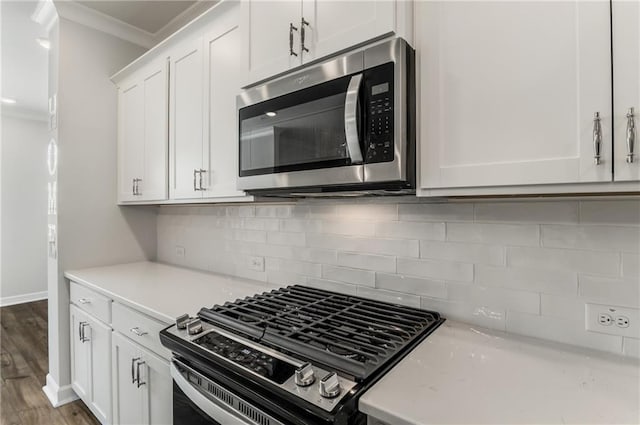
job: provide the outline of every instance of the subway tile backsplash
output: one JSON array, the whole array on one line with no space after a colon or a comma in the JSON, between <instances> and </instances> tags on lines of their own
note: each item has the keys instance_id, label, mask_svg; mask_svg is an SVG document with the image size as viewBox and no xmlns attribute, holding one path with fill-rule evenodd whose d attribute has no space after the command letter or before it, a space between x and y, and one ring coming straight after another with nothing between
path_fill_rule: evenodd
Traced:
<instances>
[{"instance_id":1,"label":"subway tile backsplash","mask_svg":"<svg viewBox=\"0 0 640 425\"><path fill-rule=\"evenodd\" d=\"M284 285L300 284L439 311L446 317L482 326L636 357L640 355L640 334L638 339L585 331L585 302L640 308L640 200L629 200L433 203L407 198L382 199L364 200L312 200L287 203L232 206L163 206L158 217L158 261ZM176 256L176 246L185 247L185 257ZM256 267L255 256L264 259L264 267Z\"/></svg>"}]
</instances>

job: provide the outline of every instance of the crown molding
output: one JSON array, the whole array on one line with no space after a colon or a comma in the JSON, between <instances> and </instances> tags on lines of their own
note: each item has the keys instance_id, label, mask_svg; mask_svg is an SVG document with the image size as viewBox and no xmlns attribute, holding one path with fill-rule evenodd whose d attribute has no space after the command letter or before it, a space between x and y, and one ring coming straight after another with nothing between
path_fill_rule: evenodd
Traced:
<instances>
[{"instance_id":1,"label":"crown molding","mask_svg":"<svg viewBox=\"0 0 640 425\"><path fill-rule=\"evenodd\" d=\"M154 33L155 42L158 43L170 36L190 22L196 19L214 6L218 4L220 0L212 2L197 2L175 17L159 30Z\"/></svg>"},{"instance_id":2,"label":"crown molding","mask_svg":"<svg viewBox=\"0 0 640 425\"><path fill-rule=\"evenodd\" d=\"M35 11L32 13L31 18L33 21L41 25L49 32L58 18L58 16L55 5L53 4L52 0L40 0L37 4Z\"/></svg>"},{"instance_id":3,"label":"crown molding","mask_svg":"<svg viewBox=\"0 0 640 425\"><path fill-rule=\"evenodd\" d=\"M156 44L156 40L153 34L126 23L103 13L90 8L74 1L62 0L52 0L59 16L66 19L89 27L99 31L103 32L148 49L152 47Z\"/></svg>"}]
</instances>

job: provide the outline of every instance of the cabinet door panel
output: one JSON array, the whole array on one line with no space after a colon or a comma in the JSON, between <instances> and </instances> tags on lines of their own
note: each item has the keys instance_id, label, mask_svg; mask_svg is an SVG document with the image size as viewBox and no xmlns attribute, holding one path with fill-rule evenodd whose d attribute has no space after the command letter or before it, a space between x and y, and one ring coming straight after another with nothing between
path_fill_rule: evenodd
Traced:
<instances>
[{"instance_id":1,"label":"cabinet door panel","mask_svg":"<svg viewBox=\"0 0 640 425\"><path fill-rule=\"evenodd\" d=\"M81 324L86 322L89 326L85 326L85 334L90 340L91 336L91 330L88 320L88 316L74 305L70 305L70 311L71 366L71 374L72 386L77 395L83 400L89 404L91 396L90 389L90 341L81 341Z\"/></svg>"},{"instance_id":2,"label":"cabinet door panel","mask_svg":"<svg viewBox=\"0 0 640 425\"><path fill-rule=\"evenodd\" d=\"M309 47L309 52L303 52L303 61L307 62L347 48L394 32L396 19L395 12L396 2L388 0L351 1L325 0L303 0L303 17L310 23L305 32L305 45Z\"/></svg>"},{"instance_id":3,"label":"cabinet door panel","mask_svg":"<svg viewBox=\"0 0 640 425\"><path fill-rule=\"evenodd\" d=\"M614 150L615 160L614 169L616 181L640 181L640 153L638 137L638 128L640 124L640 3L636 1L621 1L617 0L612 2L613 22L614 98ZM627 162L627 157L629 150L627 144L627 117L628 109L634 107L635 139L633 162Z\"/></svg>"},{"instance_id":4,"label":"cabinet door panel","mask_svg":"<svg viewBox=\"0 0 640 425\"><path fill-rule=\"evenodd\" d=\"M203 168L208 169L205 178L207 189L203 197L243 196L243 192L236 190L236 179L238 172L238 149L236 97L240 90L241 56L241 36L239 27L235 25L220 32L208 35L206 46L207 67L208 71L207 80L209 102L207 141L205 145L205 160L208 165Z\"/></svg>"},{"instance_id":5,"label":"cabinet door panel","mask_svg":"<svg viewBox=\"0 0 640 425\"><path fill-rule=\"evenodd\" d=\"M145 382L143 396L143 410L145 413L145 424L160 425L171 425L173 422L173 381L170 374L168 361L160 358L151 353L144 349L142 359L145 363L144 368L141 369L141 380Z\"/></svg>"},{"instance_id":6,"label":"cabinet door panel","mask_svg":"<svg viewBox=\"0 0 640 425\"><path fill-rule=\"evenodd\" d=\"M611 97L609 8L606 2L416 2L416 39L418 55L420 110L420 144L421 188L490 186L611 181ZM593 143L593 115L600 112L602 129L602 163L595 166Z\"/></svg>"},{"instance_id":7,"label":"cabinet door panel","mask_svg":"<svg viewBox=\"0 0 640 425\"><path fill-rule=\"evenodd\" d=\"M94 319L89 317L89 321L91 329L91 341L90 345L91 355L91 391L92 395L91 400L92 410L102 423L111 423L112 406L111 401L112 394L111 377L111 370L105 365L111 365L111 328Z\"/></svg>"},{"instance_id":8,"label":"cabinet door panel","mask_svg":"<svg viewBox=\"0 0 640 425\"><path fill-rule=\"evenodd\" d=\"M203 99L204 95L203 82L202 38L200 38L176 50L171 56L170 65L171 86L170 105L170 149L171 153L170 170L170 198L175 199L185 199L201 197L201 192L194 190L194 170L202 168L203 142Z\"/></svg>"},{"instance_id":9,"label":"cabinet door panel","mask_svg":"<svg viewBox=\"0 0 640 425\"><path fill-rule=\"evenodd\" d=\"M134 201L138 200L133 191L133 179L143 178L144 168L144 89L138 82L123 86L119 91L118 132L119 182L118 195L119 201Z\"/></svg>"},{"instance_id":10,"label":"cabinet door panel","mask_svg":"<svg viewBox=\"0 0 640 425\"><path fill-rule=\"evenodd\" d=\"M132 371L133 359L140 358L141 355L136 345L118 333L113 333L112 356L113 398L113 420L114 424L131 425L139 425L144 423L143 404L143 392L132 382L135 371Z\"/></svg>"},{"instance_id":11,"label":"cabinet door panel","mask_svg":"<svg viewBox=\"0 0 640 425\"><path fill-rule=\"evenodd\" d=\"M242 44L246 50L244 51L247 74L245 85L259 81L287 70L301 64L300 45L299 35L302 7L302 2L298 0L272 1L253 0L242 1L242 19L245 40ZM290 54L289 45L289 35L290 23L296 27L298 31L293 31L293 46L296 56Z\"/></svg>"},{"instance_id":12,"label":"cabinet door panel","mask_svg":"<svg viewBox=\"0 0 640 425\"><path fill-rule=\"evenodd\" d=\"M164 60L159 62L143 80L144 92L144 125L145 137L144 166L145 174L141 186L142 200L162 200L167 198L167 161L168 147L167 143L168 131L168 89L167 64Z\"/></svg>"}]
</instances>

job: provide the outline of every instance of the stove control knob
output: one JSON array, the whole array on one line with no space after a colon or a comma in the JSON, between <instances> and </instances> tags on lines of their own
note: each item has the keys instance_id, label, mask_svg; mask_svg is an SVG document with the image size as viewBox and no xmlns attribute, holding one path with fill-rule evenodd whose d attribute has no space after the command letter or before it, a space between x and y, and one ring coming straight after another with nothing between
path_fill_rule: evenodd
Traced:
<instances>
[{"instance_id":1,"label":"stove control knob","mask_svg":"<svg viewBox=\"0 0 640 425\"><path fill-rule=\"evenodd\" d=\"M189 335L195 335L201 333L203 330L202 321L198 318L192 320L186 324L187 331Z\"/></svg>"},{"instance_id":2,"label":"stove control knob","mask_svg":"<svg viewBox=\"0 0 640 425\"><path fill-rule=\"evenodd\" d=\"M338 375L334 372L327 375L320 380L319 385L319 392L322 397L329 398L333 398L338 396L341 391L340 384L338 379Z\"/></svg>"},{"instance_id":3,"label":"stove control knob","mask_svg":"<svg viewBox=\"0 0 640 425\"><path fill-rule=\"evenodd\" d=\"M179 329L186 329L187 323L191 319L189 315L188 314L184 314L176 318L176 327Z\"/></svg>"},{"instance_id":4,"label":"stove control knob","mask_svg":"<svg viewBox=\"0 0 640 425\"><path fill-rule=\"evenodd\" d=\"M315 382L315 377L313 369L310 363L305 363L295 370L295 375L294 379L296 384L301 387L307 387Z\"/></svg>"}]
</instances>

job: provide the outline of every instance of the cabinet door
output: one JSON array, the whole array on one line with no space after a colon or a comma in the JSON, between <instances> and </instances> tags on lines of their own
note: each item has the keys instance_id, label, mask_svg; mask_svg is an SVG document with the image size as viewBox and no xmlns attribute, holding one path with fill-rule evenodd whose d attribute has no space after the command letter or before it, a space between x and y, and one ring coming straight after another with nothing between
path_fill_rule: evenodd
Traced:
<instances>
[{"instance_id":1,"label":"cabinet door","mask_svg":"<svg viewBox=\"0 0 640 425\"><path fill-rule=\"evenodd\" d=\"M144 172L144 144L145 140L144 111L144 88L139 81L121 84L118 95L118 202L135 201L140 200L134 193L134 179L142 179Z\"/></svg>"},{"instance_id":2,"label":"cabinet door","mask_svg":"<svg viewBox=\"0 0 640 425\"><path fill-rule=\"evenodd\" d=\"M267 1L261 0L247 0L242 2L242 16L244 40L242 44L245 57L245 68L247 73L245 86L285 71L301 64L300 45L300 25L302 13L302 0ZM290 31L293 37L293 46L294 54L290 52ZM296 29L289 31L292 24Z\"/></svg>"},{"instance_id":3,"label":"cabinet door","mask_svg":"<svg viewBox=\"0 0 640 425\"><path fill-rule=\"evenodd\" d=\"M144 424L161 425L171 425L173 422L173 411L172 407L173 399L173 381L170 374L168 361L161 358L144 349L141 349L142 355L141 361L144 362L140 370L140 379L144 384L140 387L143 391L143 402Z\"/></svg>"},{"instance_id":4,"label":"cabinet door","mask_svg":"<svg viewBox=\"0 0 640 425\"><path fill-rule=\"evenodd\" d=\"M614 150L615 160L614 169L615 175L613 179L619 181L640 181L640 157L638 135L638 127L640 123L640 3L636 1L625 1L617 0L612 2L613 22L613 38L614 100ZM635 127L635 137L634 154L631 163L627 160L629 153L628 132L630 107L633 108L633 123Z\"/></svg>"},{"instance_id":5,"label":"cabinet door","mask_svg":"<svg viewBox=\"0 0 640 425\"><path fill-rule=\"evenodd\" d=\"M141 354L137 346L119 333L113 332L112 353L113 403L113 424L139 425L144 423L143 402L143 393L134 381L135 371L135 362L141 358Z\"/></svg>"},{"instance_id":6,"label":"cabinet door","mask_svg":"<svg viewBox=\"0 0 640 425\"><path fill-rule=\"evenodd\" d=\"M111 365L111 328L98 321L90 316L86 316L91 330L91 339L89 344L90 350L90 374L91 396L91 406L93 413L97 416L101 423L111 423L112 406L111 401L112 394L111 377L111 371L107 365Z\"/></svg>"},{"instance_id":7,"label":"cabinet door","mask_svg":"<svg viewBox=\"0 0 640 425\"><path fill-rule=\"evenodd\" d=\"M238 134L236 98L240 90L241 56L241 39L240 30L236 20L235 24L231 23L208 35L205 40L205 53L207 72L207 88L208 103L207 130L205 148L205 174L206 190L203 197L219 197L242 196L244 192L236 190L236 183L238 171Z\"/></svg>"},{"instance_id":8,"label":"cabinet door","mask_svg":"<svg viewBox=\"0 0 640 425\"><path fill-rule=\"evenodd\" d=\"M305 46L310 50L302 52L304 63L313 60L370 40L391 34L395 31L396 13L396 1L386 0L371 0L367 1L351 0L347 1L335 0L303 0L303 15L308 24L305 28Z\"/></svg>"},{"instance_id":9,"label":"cabinet door","mask_svg":"<svg viewBox=\"0 0 640 425\"><path fill-rule=\"evenodd\" d=\"M420 146L421 188L431 188L497 186L610 181L612 177L610 27L608 2L415 2L415 16L420 108L418 117ZM601 164L594 163L594 115L600 113L602 133Z\"/></svg>"},{"instance_id":10,"label":"cabinet door","mask_svg":"<svg viewBox=\"0 0 640 425\"><path fill-rule=\"evenodd\" d=\"M90 394L90 371L91 367L90 350L91 328L87 315L75 306L71 304L70 309L70 322L71 326L70 330L71 356L71 372L72 388L81 399L87 403L90 403L91 392ZM83 331L85 337L83 338Z\"/></svg>"},{"instance_id":11,"label":"cabinet door","mask_svg":"<svg viewBox=\"0 0 640 425\"><path fill-rule=\"evenodd\" d=\"M202 169L203 147L203 111L204 91L202 38L198 38L187 43L172 51L170 61L170 178L170 199L185 199L201 197L201 191L197 190L196 172Z\"/></svg>"},{"instance_id":12,"label":"cabinet door","mask_svg":"<svg viewBox=\"0 0 640 425\"><path fill-rule=\"evenodd\" d=\"M144 176L140 186L140 200L162 200L167 199L168 181L168 165L167 161L168 151L168 84L167 61L163 59L152 65L146 72L142 81L144 92Z\"/></svg>"}]
</instances>

